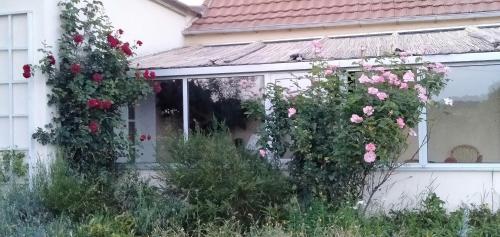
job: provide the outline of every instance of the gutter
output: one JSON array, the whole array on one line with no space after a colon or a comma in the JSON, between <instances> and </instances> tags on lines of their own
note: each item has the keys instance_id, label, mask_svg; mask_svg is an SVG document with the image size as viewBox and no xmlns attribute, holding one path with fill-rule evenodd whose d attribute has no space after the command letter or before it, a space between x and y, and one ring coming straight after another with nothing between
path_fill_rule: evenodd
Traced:
<instances>
[{"instance_id":1,"label":"gutter","mask_svg":"<svg viewBox=\"0 0 500 237\"><path fill-rule=\"evenodd\" d=\"M184 16L189 15L197 17L201 17L201 13L197 11L185 4L176 0L151 0L175 12Z\"/></svg>"},{"instance_id":2,"label":"gutter","mask_svg":"<svg viewBox=\"0 0 500 237\"><path fill-rule=\"evenodd\" d=\"M358 26L360 27L365 26L387 24L399 24L423 22L434 22L452 20L473 20L485 18L500 17L500 11L489 11L487 12L468 13L458 14L435 15L429 16L417 16L407 17L374 19L352 20L348 20L335 22L325 23L290 24L266 26L251 27L228 29L221 29L221 28L202 30L190 30L189 28L183 31L184 36L208 34L227 33L257 32L262 31L288 30L297 29L323 28L349 26Z\"/></svg>"}]
</instances>

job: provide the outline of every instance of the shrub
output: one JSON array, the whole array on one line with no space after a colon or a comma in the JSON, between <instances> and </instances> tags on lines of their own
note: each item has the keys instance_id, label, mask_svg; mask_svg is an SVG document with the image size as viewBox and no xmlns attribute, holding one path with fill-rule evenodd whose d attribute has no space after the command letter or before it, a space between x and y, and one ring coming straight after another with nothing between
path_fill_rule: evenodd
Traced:
<instances>
[{"instance_id":1,"label":"shrub","mask_svg":"<svg viewBox=\"0 0 500 237\"><path fill-rule=\"evenodd\" d=\"M364 60L360 61L359 74L342 70L321 60L313 62L310 76L306 79L311 81L312 85L293 94L289 94L287 89L276 85L269 85L266 97L272 106L266 117L261 143L263 151L270 158L279 159L288 151L293 153L290 173L298 187L302 200L307 200L314 196L327 199L339 205L347 201L355 201L361 199L366 190L370 197L388 177L398 164L397 159L406 148L408 135L415 133L412 129L419 123L422 110L431 96L436 95L444 86L446 82L444 78L445 71L443 65L417 61L421 66L405 64L405 54L393 54L386 57L373 59L382 66L375 67ZM384 174L380 180L371 180L369 176L377 167ZM370 191L366 189L367 179L375 184Z\"/></svg>"},{"instance_id":2,"label":"shrub","mask_svg":"<svg viewBox=\"0 0 500 237\"><path fill-rule=\"evenodd\" d=\"M25 162L26 153L13 150L7 151L0 151L0 184L4 182L12 181L26 176L28 172L28 166Z\"/></svg>"},{"instance_id":3,"label":"shrub","mask_svg":"<svg viewBox=\"0 0 500 237\"><path fill-rule=\"evenodd\" d=\"M97 215L91 218L87 223L80 226L78 232L77 236L80 237L135 237L135 219L129 214L125 213L123 214L114 216L110 216L103 214Z\"/></svg>"},{"instance_id":4,"label":"shrub","mask_svg":"<svg viewBox=\"0 0 500 237\"><path fill-rule=\"evenodd\" d=\"M138 173L133 171L126 171L123 175L118 178L113 187L114 198L117 202L122 212L128 212L134 217L136 226L135 232L140 235L146 235L155 229L160 228L164 229L179 225L185 217L186 213L186 205L176 197L169 193L162 194L159 189L149 184L149 180L144 180L140 179Z\"/></svg>"},{"instance_id":5,"label":"shrub","mask_svg":"<svg viewBox=\"0 0 500 237\"><path fill-rule=\"evenodd\" d=\"M192 206L190 211L194 217L204 223L215 220L217 222L234 217L238 221L245 225L262 220L268 206L279 207L290 199L291 189L289 181L280 171L255 155L236 147L227 131L218 130L205 134L198 132L191 134L188 142L181 138L173 139L168 143L173 163L162 163L164 174L167 179L167 185L173 186L176 191L184 195Z\"/></svg>"},{"instance_id":6,"label":"shrub","mask_svg":"<svg viewBox=\"0 0 500 237\"><path fill-rule=\"evenodd\" d=\"M60 157L53 162L48 173L42 172L38 175L36 182L40 193L41 201L43 205L56 215L67 215L76 220L81 219L91 214L100 212L109 211L116 208L116 202L113 198L111 188L112 177L106 172L93 176L81 174L69 167L68 163Z\"/></svg>"},{"instance_id":7,"label":"shrub","mask_svg":"<svg viewBox=\"0 0 500 237\"><path fill-rule=\"evenodd\" d=\"M141 98L151 92L151 87L147 81L154 78L154 73L145 72L144 74L131 71L128 59L134 55L133 50L143 44L138 42L121 42L122 30L114 31L111 26L107 17L104 13L102 2L95 0L64 0L59 3L61 10L61 35L58 46L58 61L47 47L41 51L46 55L35 68L40 68L48 77L47 84L51 89L49 96L49 105L55 107L57 112L50 123L44 129L39 128L33 137L43 144L51 143L57 145L63 149L72 167L76 167L83 171L100 167L111 168L118 157L128 157L128 137L122 128L124 124L121 118L121 108L135 103ZM27 77L31 76L31 66L26 64L24 68Z\"/></svg>"}]
</instances>

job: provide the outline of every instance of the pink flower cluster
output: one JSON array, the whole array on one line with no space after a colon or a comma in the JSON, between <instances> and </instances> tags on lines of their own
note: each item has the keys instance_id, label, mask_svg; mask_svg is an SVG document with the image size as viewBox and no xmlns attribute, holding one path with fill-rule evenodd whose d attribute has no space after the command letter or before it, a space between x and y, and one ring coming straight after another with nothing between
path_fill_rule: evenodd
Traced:
<instances>
[{"instance_id":1,"label":"pink flower cluster","mask_svg":"<svg viewBox=\"0 0 500 237\"><path fill-rule=\"evenodd\" d=\"M371 163L375 162L376 158L376 152L375 154L376 146L374 143L369 143L365 145L365 152L364 157L363 157L365 162L370 163Z\"/></svg>"}]
</instances>

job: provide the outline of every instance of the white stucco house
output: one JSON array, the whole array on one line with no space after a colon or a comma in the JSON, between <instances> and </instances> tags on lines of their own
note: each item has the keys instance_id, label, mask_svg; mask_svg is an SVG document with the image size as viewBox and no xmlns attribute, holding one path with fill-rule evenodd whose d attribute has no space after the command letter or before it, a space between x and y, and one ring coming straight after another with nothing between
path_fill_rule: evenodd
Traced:
<instances>
[{"instance_id":1,"label":"white stucco house","mask_svg":"<svg viewBox=\"0 0 500 237\"><path fill-rule=\"evenodd\" d=\"M399 49L416 52L425 52L424 60L444 63L451 68L449 83L437 100L449 97L454 100L454 105L445 109L429 109L421 116L425 119L418 127L418 137L409 140L410 148L400 159L405 164L378 193L377 202L384 207L410 205L421 193L431 187L452 209L466 203L485 204L495 210L500 206L500 0L445 1L363 1L293 0L289 1L233 0L206 0L201 15L174 0L129 0L124 4L111 0L103 0L106 10L115 26L124 29L130 39L141 39L145 43L134 62L139 64L139 68L155 71L163 89L161 93L148 97L125 115L130 132L150 135L153 139L143 143L141 156L137 160L138 166L147 169L154 167L156 159L168 159L163 140L169 133L187 134L193 126L206 126L214 115L235 120L231 128L235 141L253 149L260 123L253 121L239 122L240 114L227 104L233 99L246 100L262 95L267 83L277 83L294 89L298 86L307 86L307 80L301 80L310 68L313 40L321 40L329 62L354 71L352 64L363 56L372 57ZM54 46L58 35L58 21L57 0L0 0L0 131L6 136L0 136L0 149L17 149L29 152L30 160L49 155L50 150L30 138L32 132L50 121L50 110L46 105L47 89L42 75L35 75L35 80L26 81L17 73L23 64L37 62L41 56L36 50L42 41ZM216 88L217 93L202 94L202 88ZM411 159L419 146L418 155Z\"/></svg>"}]
</instances>

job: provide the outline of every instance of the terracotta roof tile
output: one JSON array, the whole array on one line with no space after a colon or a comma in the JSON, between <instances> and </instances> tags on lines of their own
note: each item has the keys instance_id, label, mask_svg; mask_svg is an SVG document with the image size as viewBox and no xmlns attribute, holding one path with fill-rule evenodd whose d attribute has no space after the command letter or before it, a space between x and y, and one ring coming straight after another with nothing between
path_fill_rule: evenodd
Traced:
<instances>
[{"instance_id":1,"label":"terracotta roof tile","mask_svg":"<svg viewBox=\"0 0 500 237\"><path fill-rule=\"evenodd\" d=\"M186 31L186 33L239 30L239 31L264 29L276 26L298 25L338 23L338 22L376 19L380 20L407 17L417 17L441 15L488 12L500 11L500 0L209 0L203 16L195 21Z\"/></svg>"}]
</instances>

